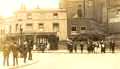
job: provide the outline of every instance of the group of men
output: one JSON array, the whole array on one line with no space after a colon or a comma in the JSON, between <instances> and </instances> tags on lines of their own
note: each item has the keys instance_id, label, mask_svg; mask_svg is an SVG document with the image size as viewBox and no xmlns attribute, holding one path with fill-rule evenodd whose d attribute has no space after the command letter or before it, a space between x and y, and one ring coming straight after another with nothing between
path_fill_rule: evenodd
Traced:
<instances>
[{"instance_id":1,"label":"group of men","mask_svg":"<svg viewBox=\"0 0 120 69\"><path fill-rule=\"evenodd\" d=\"M19 54L23 56L22 57L24 58L24 63L26 63L27 53L29 53L28 60L32 60L32 55L31 50L32 52L32 47L33 45L31 40L27 41L24 41L23 45L20 45L17 43L18 42L12 39L8 39L10 40L6 40L3 44L3 65L6 65L6 63L8 67L9 65L9 57L11 56L9 56L12 51L13 57L13 64L14 66L18 64L18 60Z\"/></svg>"},{"instance_id":2,"label":"group of men","mask_svg":"<svg viewBox=\"0 0 120 69\"><path fill-rule=\"evenodd\" d=\"M67 41L67 48L71 54L74 50L76 53L79 45L81 53L83 53L84 48L85 49L89 52L87 53L101 53L99 52L104 53L106 53L106 47L109 48L112 53L116 52L115 51L115 41L113 40L112 39L109 43L108 41L109 45L108 47L105 42L106 41L100 40L102 41L91 41L93 40L89 41L80 41L69 39Z\"/></svg>"},{"instance_id":3,"label":"group of men","mask_svg":"<svg viewBox=\"0 0 120 69\"><path fill-rule=\"evenodd\" d=\"M69 51L69 53L73 53L73 51L77 52L77 47L78 43L77 40L67 39L67 48ZM80 45L81 54L82 52L83 54L84 44L82 41L79 43Z\"/></svg>"}]
</instances>

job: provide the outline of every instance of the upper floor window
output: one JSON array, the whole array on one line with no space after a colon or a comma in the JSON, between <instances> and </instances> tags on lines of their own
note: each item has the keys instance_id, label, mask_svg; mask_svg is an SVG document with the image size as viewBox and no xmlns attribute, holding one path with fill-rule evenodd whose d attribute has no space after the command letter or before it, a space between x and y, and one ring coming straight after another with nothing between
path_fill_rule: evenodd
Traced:
<instances>
[{"instance_id":1,"label":"upper floor window","mask_svg":"<svg viewBox=\"0 0 120 69\"><path fill-rule=\"evenodd\" d=\"M53 16L58 16L58 13L53 13Z\"/></svg>"},{"instance_id":2,"label":"upper floor window","mask_svg":"<svg viewBox=\"0 0 120 69\"><path fill-rule=\"evenodd\" d=\"M77 31L77 26L76 25L72 25L72 29L71 30L73 31Z\"/></svg>"},{"instance_id":3,"label":"upper floor window","mask_svg":"<svg viewBox=\"0 0 120 69\"><path fill-rule=\"evenodd\" d=\"M26 28L28 29L32 29L33 27L32 23L28 23L27 25L26 23Z\"/></svg>"},{"instance_id":4,"label":"upper floor window","mask_svg":"<svg viewBox=\"0 0 120 69\"><path fill-rule=\"evenodd\" d=\"M88 0L88 4L89 8L91 6L93 6L93 1L92 0Z\"/></svg>"},{"instance_id":5,"label":"upper floor window","mask_svg":"<svg viewBox=\"0 0 120 69\"><path fill-rule=\"evenodd\" d=\"M53 23L53 31L55 32L59 32L59 23Z\"/></svg>"},{"instance_id":6,"label":"upper floor window","mask_svg":"<svg viewBox=\"0 0 120 69\"><path fill-rule=\"evenodd\" d=\"M45 24L41 23L39 25L38 23L39 30L42 31L44 30L44 25Z\"/></svg>"},{"instance_id":7,"label":"upper floor window","mask_svg":"<svg viewBox=\"0 0 120 69\"><path fill-rule=\"evenodd\" d=\"M18 19L18 21L22 21L22 19Z\"/></svg>"},{"instance_id":8,"label":"upper floor window","mask_svg":"<svg viewBox=\"0 0 120 69\"><path fill-rule=\"evenodd\" d=\"M32 19L32 14L30 13L27 14L27 19Z\"/></svg>"},{"instance_id":9,"label":"upper floor window","mask_svg":"<svg viewBox=\"0 0 120 69\"><path fill-rule=\"evenodd\" d=\"M86 30L86 27L82 26L84 27L80 27L80 30Z\"/></svg>"}]
</instances>

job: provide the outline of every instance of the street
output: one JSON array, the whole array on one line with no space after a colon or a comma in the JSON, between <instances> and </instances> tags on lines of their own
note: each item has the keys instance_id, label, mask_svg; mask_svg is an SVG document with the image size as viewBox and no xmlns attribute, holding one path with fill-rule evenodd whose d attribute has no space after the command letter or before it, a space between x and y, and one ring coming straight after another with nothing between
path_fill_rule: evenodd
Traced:
<instances>
[{"instance_id":1,"label":"street","mask_svg":"<svg viewBox=\"0 0 120 69\"><path fill-rule=\"evenodd\" d=\"M75 53L69 54L71 53L57 52L52 52L46 53L34 52L33 55L34 55L33 60L37 60L37 62L32 63L34 64L24 65L26 66L15 68L18 69L35 69L33 68L38 69L120 69L120 53L116 53L114 54L110 53L100 54L90 54L84 53L86 54Z\"/></svg>"}]
</instances>

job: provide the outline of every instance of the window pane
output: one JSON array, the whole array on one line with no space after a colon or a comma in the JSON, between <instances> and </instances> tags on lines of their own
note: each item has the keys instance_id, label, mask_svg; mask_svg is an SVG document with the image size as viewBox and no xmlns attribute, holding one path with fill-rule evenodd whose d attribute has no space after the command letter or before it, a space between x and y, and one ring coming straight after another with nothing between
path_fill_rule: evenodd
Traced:
<instances>
[{"instance_id":1,"label":"window pane","mask_svg":"<svg viewBox=\"0 0 120 69\"><path fill-rule=\"evenodd\" d=\"M58 13L53 13L53 16L58 16Z\"/></svg>"},{"instance_id":2,"label":"window pane","mask_svg":"<svg viewBox=\"0 0 120 69\"><path fill-rule=\"evenodd\" d=\"M31 24L26 24L26 26L28 29L32 29L32 24L30 23Z\"/></svg>"},{"instance_id":3,"label":"window pane","mask_svg":"<svg viewBox=\"0 0 120 69\"><path fill-rule=\"evenodd\" d=\"M72 26L72 31L77 31L77 27L76 26Z\"/></svg>"},{"instance_id":4,"label":"window pane","mask_svg":"<svg viewBox=\"0 0 120 69\"><path fill-rule=\"evenodd\" d=\"M44 29L44 24L40 23L42 24L37 24L40 26L38 26L40 31L43 31Z\"/></svg>"},{"instance_id":5,"label":"window pane","mask_svg":"<svg viewBox=\"0 0 120 69\"><path fill-rule=\"evenodd\" d=\"M86 30L86 27L81 27L81 30Z\"/></svg>"},{"instance_id":6,"label":"window pane","mask_svg":"<svg viewBox=\"0 0 120 69\"><path fill-rule=\"evenodd\" d=\"M53 23L53 31L55 32L59 32L59 24L57 23Z\"/></svg>"}]
</instances>

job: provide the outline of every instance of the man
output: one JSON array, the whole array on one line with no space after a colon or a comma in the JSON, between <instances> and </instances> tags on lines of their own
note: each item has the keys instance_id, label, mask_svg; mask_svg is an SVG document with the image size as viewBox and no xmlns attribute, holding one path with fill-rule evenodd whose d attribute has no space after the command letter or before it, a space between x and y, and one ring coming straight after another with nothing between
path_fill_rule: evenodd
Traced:
<instances>
[{"instance_id":1,"label":"man","mask_svg":"<svg viewBox=\"0 0 120 69\"><path fill-rule=\"evenodd\" d=\"M26 41L24 41L23 52L24 50L23 55L24 59L24 63L26 63L27 54L28 50L28 42Z\"/></svg>"},{"instance_id":2,"label":"man","mask_svg":"<svg viewBox=\"0 0 120 69\"><path fill-rule=\"evenodd\" d=\"M101 41L101 53L105 53L106 52L105 47L105 45L103 41Z\"/></svg>"},{"instance_id":3,"label":"man","mask_svg":"<svg viewBox=\"0 0 120 69\"><path fill-rule=\"evenodd\" d=\"M30 40L28 42L28 51L29 55L28 60L32 60L32 52L31 52L33 48L33 42L34 41Z\"/></svg>"},{"instance_id":4,"label":"man","mask_svg":"<svg viewBox=\"0 0 120 69\"><path fill-rule=\"evenodd\" d=\"M11 45L12 50L13 54L13 64L15 67L15 64L18 64L18 54L19 50L18 49L16 41L15 43L14 41Z\"/></svg>"},{"instance_id":5,"label":"man","mask_svg":"<svg viewBox=\"0 0 120 69\"><path fill-rule=\"evenodd\" d=\"M73 42L73 48L75 51L76 54L77 52L77 41L76 38Z\"/></svg>"},{"instance_id":6,"label":"man","mask_svg":"<svg viewBox=\"0 0 120 69\"><path fill-rule=\"evenodd\" d=\"M7 66L9 66L9 60L10 48L9 43L10 42L6 41L3 47L3 55L4 61L3 59L3 64L4 66L7 62Z\"/></svg>"},{"instance_id":7,"label":"man","mask_svg":"<svg viewBox=\"0 0 120 69\"><path fill-rule=\"evenodd\" d=\"M113 54L115 51L115 42L112 40L110 43L110 49L112 52Z\"/></svg>"},{"instance_id":8,"label":"man","mask_svg":"<svg viewBox=\"0 0 120 69\"><path fill-rule=\"evenodd\" d=\"M67 47L69 51L69 53L72 53L73 51L73 43L71 39L68 39L67 43Z\"/></svg>"},{"instance_id":9,"label":"man","mask_svg":"<svg viewBox=\"0 0 120 69\"><path fill-rule=\"evenodd\" d=\"M82 54L83 52L84 45L82 41L80 41L80 48Z\"/></svg>"}]
</instances>

